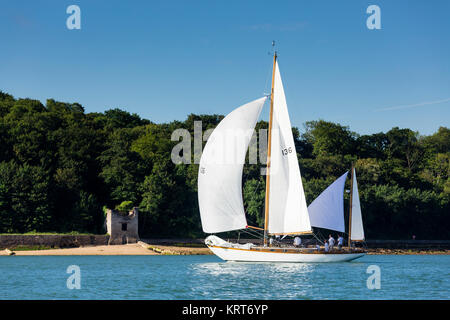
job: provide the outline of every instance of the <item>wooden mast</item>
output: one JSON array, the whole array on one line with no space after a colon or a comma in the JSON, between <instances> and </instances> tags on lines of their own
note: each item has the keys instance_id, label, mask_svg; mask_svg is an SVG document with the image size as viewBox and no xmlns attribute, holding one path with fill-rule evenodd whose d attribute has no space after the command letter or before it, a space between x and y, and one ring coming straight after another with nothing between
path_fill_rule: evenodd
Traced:
<instances>
[{"instance_id":1,"label":"wooden mast","mask_svg":"<svg viewBox=\"0 0 450 320\"><path fill-rule=\"evenodd\" d=\"M353 195L353 185L354 169L354 165L352 165L351 172L351 178L350 195L349 214L349 225L348 242L348 246L350 250L351 248L351 233L352 217L352 213Z\"/></svg>"},{"instance_id":2,"label":"wooden mast","mask_svg":"<svg viewBox=\"0 0 450 320\"><path fill-rule=\"evenodd\" d=\"M274 91L274 86L275 72L277 55L276 50L274 54L273 65L273 70L272 79L271 92L270 115L269 119L268 142L267 162L266 169L266 182L265 205L265 212L264 235L264 246L267 246L268 231L269 207L269 200L270 180L271 146L271 139L272 127L273 113Z\"/></svg>"}]
</instances>

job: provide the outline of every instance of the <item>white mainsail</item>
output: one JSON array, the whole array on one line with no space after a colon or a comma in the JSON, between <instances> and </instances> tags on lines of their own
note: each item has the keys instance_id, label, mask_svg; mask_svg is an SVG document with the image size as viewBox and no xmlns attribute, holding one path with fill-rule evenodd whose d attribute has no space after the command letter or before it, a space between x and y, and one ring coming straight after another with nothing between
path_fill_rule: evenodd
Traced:
<instances>
[{"instance_id":1,"label":"white mainsail","mask_svg":"<svg viewBox=\"0 0 450 320\"><path fill-rule=\"evenodd\" d=\"M356 176L356 172L353 167L353 181L352 200L351 223L351 232L350 236L352 241L362 241L365 239L364 234L361 211L359 195L357 184Z\"/></svg>"},{"instance_id":2,"label":"white mainsail","mask_svg":"<svg viewBox=\"0 0 450 320\"><path fill-rule=\"evenodd\" d=\"M202 226L204 233L212 233L236 230L245 228L247 224L244 210L242 192L242 179L243 167L248 146L261 111L266 98L264 97L244 105L234 110L223 119L211 134L206 144L200 161L198 179L198 197Z\"/></svg>"},{"instance_id":3,"label":"white mainsail","mask_svg":"<svg viewBox=\"0 0 450 320\"><path fill-rule=\"evenodd\" d=\"M271 141L270 168L269 210L268 219L268 230L269 234L294 234L307 233L311 232L311 228L306 201L303 188L298 161L283 86L278 65L276 61L275 69L273 93L273 115Z\"/></svg>"},{"instance_id":4,"label":"white mainsail","mask_svg":"<svg viewBox=\"0 0 450 320\"><path fill-rule=\"evenodd\" d=\"M348 172L347 171L329 186L308 206L309 217L310 217L311 226L333 230L341 232L345 232L344 207L344 196L343 198L345 182Z\"/></svg>"}]
</instances>

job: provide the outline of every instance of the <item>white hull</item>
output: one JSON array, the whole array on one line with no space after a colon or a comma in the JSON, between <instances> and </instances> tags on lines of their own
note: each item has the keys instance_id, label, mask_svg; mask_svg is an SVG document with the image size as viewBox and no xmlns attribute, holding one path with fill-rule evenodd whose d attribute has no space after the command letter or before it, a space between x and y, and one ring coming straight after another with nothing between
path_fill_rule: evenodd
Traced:
<instances>
[{"instance_id":1,"label":"white hull","mask_svg":"<svg viewBox=\"0 0 450 320\"><path fill-rule=\"evenodd\" d=\"M338 262L344 262L356 259L365 255L365 253L343 253L339 254L327 253L310 253L312 254L304 253L270 252L260 252L253 250L248 250L232 248L224 248L213 246L208 246L211 251L220 258L227 261L263 262L286 262L309 263Z\"/></svg>"},{"instance_id":2,"label":"white hull","mask_svg":"<svg viewBox=\"0 0 450 320\"><path fill-rule=\"evenodd\" d=\"M311 253L294 249L290 248L266 248L256 247L250 243L243 245L230 243L216 236L212 235L205 239L205 243L212 252L220 258L226 261L265 262L301 262L308 263L331 262L342 262L354 260L365 255L365 252L344 253L321 253L317 252L313 249L309 249Z\"/></svg>"}]
</instances>

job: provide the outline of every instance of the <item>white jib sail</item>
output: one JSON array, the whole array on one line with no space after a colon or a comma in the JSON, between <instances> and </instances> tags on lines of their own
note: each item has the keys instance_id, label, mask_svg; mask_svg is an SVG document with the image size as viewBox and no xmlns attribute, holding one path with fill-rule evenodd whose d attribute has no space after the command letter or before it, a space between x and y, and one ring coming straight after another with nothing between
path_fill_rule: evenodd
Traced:
<instances>
[{"instance_id":1,"label":"white jib sail","mask_svg":"<svg viewBox=\"0 0 450 320\"><path fill-rule=\"evenodd\" d=\"M360 241L364 240L364 233L362 220L362 216L360 202L359 194L358 190L356 176L356 172L353 168L353 185L352 202L352 206L351 229L351 240L356 241Z\"/></svg>"},{"instance_id":2,"label":"white jib sail","mask_svg":"<svg viewBox=\"0 0 450 320\"><path fill-rule=\"evenodd\" d=\"M296 150L282 82L278 66L276 62L275 70L273 112L271 142L270 173L268 228L269 234L291 234L311 232L311 228L306 201L303 188Z\"/></svg>"},{"instance_id":3,"label":"white jib sail","mask_svg":"<svg viewBox=\"0 0 450 320\"><path fill-rule=\"evenodd\" d=\"M261 111L266 98L264 97L239 107L226 116L212 132L204 148L199 165L198 182L198 198L202 225L204 233L214 233L242 229L247 226L243 204L242 189L242 179L243 167L248 146Z\"/></svg>"},{"instance_id":4,"label":"white jib sail","mask_svg":"<svg viewBox=\"0 0 450 320\"><path fill-rule=\"evenodd\" d=\"M341 232L345 232L344 207L344 188L346 179L348 172L346 172L323 191L308 207L309 216L310 218L311 226L333 230Z\"/></svg>"}]
</instances>

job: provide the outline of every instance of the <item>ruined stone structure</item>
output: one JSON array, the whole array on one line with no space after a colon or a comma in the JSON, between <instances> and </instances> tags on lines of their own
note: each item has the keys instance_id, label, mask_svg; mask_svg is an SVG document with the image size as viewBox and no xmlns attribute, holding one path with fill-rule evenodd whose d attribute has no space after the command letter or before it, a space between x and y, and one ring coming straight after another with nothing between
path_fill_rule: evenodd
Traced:
<instances>
[{"instance_id":1,"label":"ruined stone structure","mask_svg":"<svg viewBox=\"0 0 450 320\"><path fill-rule=\"evenodd\" d=\"M139 240L138 231L138 208L134 207L130 212L126 213L120 212L116 210L107 209L106 226L107 232L110 236L108 244L112 245L116 244L120 244L135 243Z\"/></svg>"}]
</instances>

